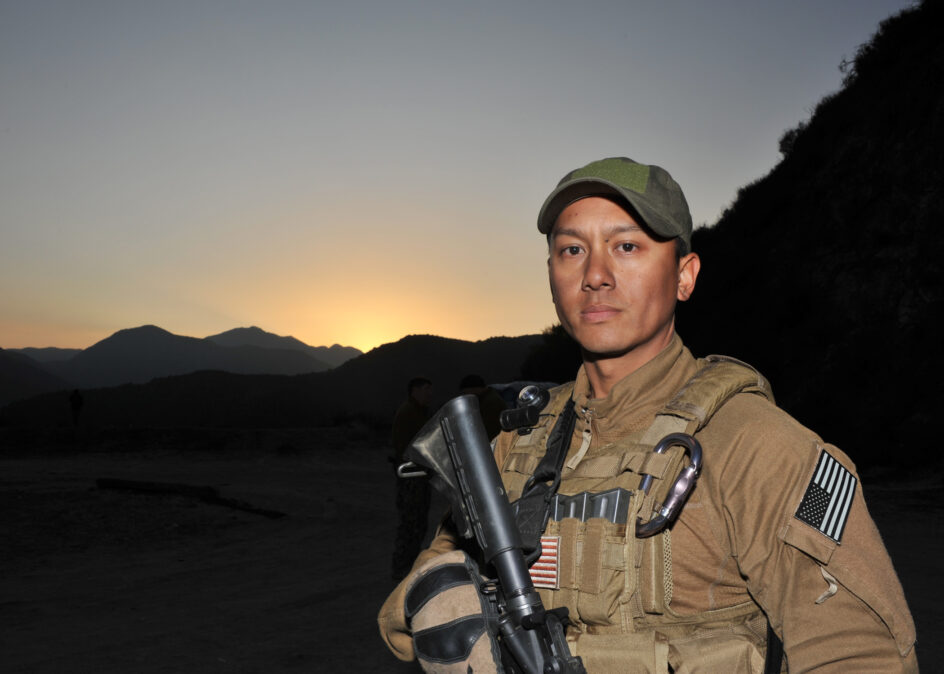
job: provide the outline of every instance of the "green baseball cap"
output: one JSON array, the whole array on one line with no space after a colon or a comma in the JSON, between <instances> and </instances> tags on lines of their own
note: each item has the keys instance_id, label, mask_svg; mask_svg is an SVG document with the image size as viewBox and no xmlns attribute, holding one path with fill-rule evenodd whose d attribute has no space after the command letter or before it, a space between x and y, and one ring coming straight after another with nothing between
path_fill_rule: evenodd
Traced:
<instances>
[{"instance_id":1,"label":"green baseball cap","mask_svg":"<svg viewBox=\"0 0 944 674\"><path fill-rule=\"evenodd\" d=\"M668 172L658 166L641 164L624 157L613 157L596 161L568 173L546 199L538 215L538 230L544 234L549 234L561 212L572 203L585 197L598 196L613 199L623 207L642 220L643 224L658 235L668 238L681 238L688 252L691 248L692 220L688 205L681 188Z\"/></svg>"}]
</instances>

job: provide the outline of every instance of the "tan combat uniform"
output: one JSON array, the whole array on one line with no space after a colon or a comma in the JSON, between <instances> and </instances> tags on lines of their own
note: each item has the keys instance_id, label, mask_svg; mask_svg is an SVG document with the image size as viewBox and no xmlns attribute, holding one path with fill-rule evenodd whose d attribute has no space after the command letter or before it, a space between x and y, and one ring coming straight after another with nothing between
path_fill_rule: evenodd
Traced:
<instances>
[{"instance_id":1,"label":"tan combat uniform","mask_svg":"<svg viewBox=\"0 0 944 674\"><path fill-rule=\"evenodd\" d=\"M914 626L892 564L867 509L853 464L841 451L827 444L760 395L740 393L727 400L696 434L704 450L702 476L670 532L642 540L625 526L599 519L550 521L546 534L559 537L553 588L539 590L547 608L566 605L575 624L567 630L572 652L583 657L588 672L665 671L668 665L676 672L760 672L763 666L767 617L783 642L789 671L884 672L917 671ZM660 355L618 383L604 400L587 399L588 381L581 368L572 391L579 416L562 475L559 494L596 493L618 486L636 490L640 470L659 474L659 461L647 466L630 458L670 399L699 371L699 364L676 337ZM530 436L502 433L495 451L511 499L517 498L543 451L550 420ZM815 526L817 501L811 486L823 455L838 463L835 469L849 483L841 525L824 533ZM412 646L403 615L403 585L388 598L380 614L381 630L391 649L402 659L412 658ZM456 546L453 536L444 530L418 560L417 565ZM652 507L638 491L632 506L645 513Z\"/></svg>"}]
</instances>

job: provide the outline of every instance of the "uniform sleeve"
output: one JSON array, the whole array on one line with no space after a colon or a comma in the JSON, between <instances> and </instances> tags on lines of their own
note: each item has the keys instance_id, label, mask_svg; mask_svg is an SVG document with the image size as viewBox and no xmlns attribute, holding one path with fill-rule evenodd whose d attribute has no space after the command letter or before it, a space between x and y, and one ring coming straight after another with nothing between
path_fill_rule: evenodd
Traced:
<instances>
[{"instance_id":1,"label":"uniform sleeve","mask_svg":"<svg viewBox=\"0 0 944 674\"><path fill-rule=\"evenodd\" d=\"M752 596L760 605L783 642L790 671L843 672L917 672L914 625L901 586L878 531L866 507L861 482L850 459L837 448L826 444L785 414L759 399L739 402L740 409L719 412L718 427L705 441L712 444L725 435L734 446L725 454L713 488L721 500L730 547Z\"/></svg>"}]
</instances>

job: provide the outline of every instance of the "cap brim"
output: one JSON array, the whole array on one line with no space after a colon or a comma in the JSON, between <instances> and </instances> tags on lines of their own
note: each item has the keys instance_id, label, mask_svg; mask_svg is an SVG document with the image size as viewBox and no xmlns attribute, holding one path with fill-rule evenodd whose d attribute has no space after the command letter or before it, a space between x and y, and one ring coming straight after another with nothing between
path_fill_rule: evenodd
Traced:
<instances>
[{"instance_id":1,"label":"cap brim","mask_svg":"<svg viewBox=\"0 0 944 674\"><path fill-rule=\"evenodd\" d=\"M680 232L658 215L643 196L598 178L581 178L558 186L545 201L538 215L538 230L544 234L549 234L561 212L571 204L586 197L597 196L612 199L629 212L643 225L658 235L668 238L680 237Z\"/></svg>"}]
</instances>

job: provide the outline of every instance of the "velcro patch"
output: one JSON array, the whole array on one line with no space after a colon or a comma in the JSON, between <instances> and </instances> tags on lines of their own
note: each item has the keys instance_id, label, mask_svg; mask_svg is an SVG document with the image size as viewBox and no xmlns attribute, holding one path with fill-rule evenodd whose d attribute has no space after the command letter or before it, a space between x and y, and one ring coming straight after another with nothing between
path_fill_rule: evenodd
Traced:
<instances>
[{"instance_id":1,"label":"velcro patch","mask_svg":"<svg viewBox=\"0 0 944 674\"><path fill-rule=\"evenodd\" d=\"M823 449L820 455L816 469L795 515L797 519L811 526L839 544L842 535L853 500L858 480L831 455Z\"/></svg>"},{"instance_id":2,"label":"velcro patch","mask_svg":"<svg viewBox=\"0 0 944 674\"><path fill-rule=\"evenodd\" d=\"M541 555L534 563L529 570L534 586L542 588L557 589L559 585L559 558L560 536L556 535L542 535L541 540Z\"/></svg>"}]
</instances>

